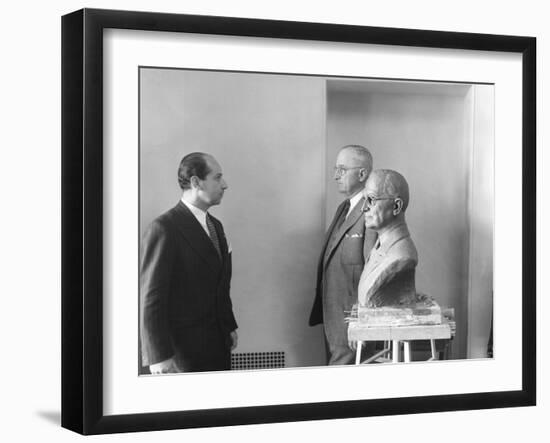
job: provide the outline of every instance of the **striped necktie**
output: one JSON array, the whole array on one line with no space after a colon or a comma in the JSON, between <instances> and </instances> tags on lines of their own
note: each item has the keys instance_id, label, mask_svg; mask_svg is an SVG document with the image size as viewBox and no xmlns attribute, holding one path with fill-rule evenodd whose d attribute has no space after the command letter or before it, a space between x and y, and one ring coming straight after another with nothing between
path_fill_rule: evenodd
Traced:
<instances>
[{"instance_id":1,"label":"striped necktie","mask_svg":"<svg viewBox=\"0 0 550 443\"><path fill-rule=\"evenodd\" d=\"M213 222L209 214L207 214L206 221L207 226L210 236L211 239L214 245L219 257L221 257L221 250L219 241L215 227Z\"/></svg>"}]
</instances>

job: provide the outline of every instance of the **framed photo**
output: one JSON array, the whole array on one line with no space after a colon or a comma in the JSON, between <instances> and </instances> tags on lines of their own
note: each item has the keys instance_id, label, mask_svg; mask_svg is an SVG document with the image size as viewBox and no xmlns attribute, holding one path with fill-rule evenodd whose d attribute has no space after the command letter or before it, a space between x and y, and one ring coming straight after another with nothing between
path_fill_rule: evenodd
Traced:
<instances>
[{"instance_id":1,"label":"framed photo","mask_svg":"<svg viewBox=\"0 0 550 443\"><path fill-rule=\"evenodd\" d=\"M62 17L62 169L63 173L62 426L83 434L93 434L535 405L536 400L535 273L536 242L535 77L536 42L535 38L235 18L84 9ZM418 254L414 283L416 291L436 301L452 326L450 339L405 341L406 363L362 364L337 359L326 293L323 262L345 195L354 203L373 199L360 217L386 197L351 193L347 173L364 183L387 170L397 170L407 181L406 222ZM352 287L338 313L351 318L371 250L354 255L352 244L366 237L363 217L357 231L342 231L340 264L353 270L343 284ZM369 167L341 165L341 152L369 152ZM325 317L316 322L315 309ZM190 191L203 203L188 198Z\"/></svg>"}]
</instances>

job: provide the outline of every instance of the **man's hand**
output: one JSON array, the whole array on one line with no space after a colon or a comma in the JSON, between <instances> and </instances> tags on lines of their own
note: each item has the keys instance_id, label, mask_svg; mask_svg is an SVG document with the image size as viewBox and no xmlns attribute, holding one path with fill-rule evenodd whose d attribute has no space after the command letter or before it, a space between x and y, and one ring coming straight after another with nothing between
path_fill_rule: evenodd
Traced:
<instances>
[{"instance_id":1,"label":"man's hand","mask_svg":"<svg viewBox=\"0 0 550 443\"><path fill-rule=\"evenodd\" d=\"M236 330L230 332L230 339L231 343L230 350L232 351L237 347L238 343L238 335Z\"/></svg>"},{"instance_id":2,"label":"man's hand","mask_svg":"<svg viewBox=\"0 0 550 443\"><path fill-rule=\"evenodd\" d=\"M151 374L157 374L176 373L180 372L173 358L171 358L155 364L150 365L149 367Z\"/></svg>"}]
</instances>

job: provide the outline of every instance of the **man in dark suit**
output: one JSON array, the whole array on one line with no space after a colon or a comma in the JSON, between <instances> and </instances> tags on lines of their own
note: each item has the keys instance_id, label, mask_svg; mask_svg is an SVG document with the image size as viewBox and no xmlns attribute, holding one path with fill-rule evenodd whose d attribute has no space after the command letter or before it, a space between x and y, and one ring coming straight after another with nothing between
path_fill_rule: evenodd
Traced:
<instances>
[{"instance_id":1,"label":"man in dark suit","mask_svg":"<svg viewBox=\"0 0 550 443\"><path fill-rule=\"evenodd\" d=\"M178 172L178 182L183 192L182 197L176 206L154 220L145 233L141 247L140 290L140 324L142 364L149 367L152 374L176 372L210 371L230 369L231 352L237 345L237 325L233 314L230 296L231 264L231 252L221 222L206 212L210 207L219 204L227 187L220 166L213 156L203 153L192 153L182 159Z\"/></svg>"},{"instance_id":2,"label":"man in dark suit","mask_svg":"<svg viewBox=\"0 0 550 443\"><path fill-rule=\"evenodd\" d=\"M316 293L309 321L310 327L323 322L326 341L328 365L354 364L354 354L348 345L346 316L357 301L357 291L359 280L365 261L376 239L376 234L366 229L361 209L363 201L362 191L372 168L372 156L365 147L358 145L346 145L339 152L334 170L334 176L339 192L345 195L346 199L338 208L326 235L318 265Z\"/></svg>"}]
</instances>

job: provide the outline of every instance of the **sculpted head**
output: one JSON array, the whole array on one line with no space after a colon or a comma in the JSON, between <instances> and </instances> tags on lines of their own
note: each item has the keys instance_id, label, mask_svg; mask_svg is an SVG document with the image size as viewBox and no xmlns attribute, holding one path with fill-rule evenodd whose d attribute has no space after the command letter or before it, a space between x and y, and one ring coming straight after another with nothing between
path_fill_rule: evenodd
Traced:
<instances>
[{"instance_id":1,"label":"sculpted head","mask_svg":"<svg viewBox=\"0 0 550 443\"><path fill-rule=\"evenodd\" d=\"M404 214L409 202L409 189L408 184L404 177L399 173L395 171L386 169L380 169L372 172L367 181L363 192L365 198L365 202L362 209L364 213L365 222L365 226L376 231L382 230L398 222L404 221Z\"/></svg>"},{"instance_id":2,"label":"sculpted head","mask_svg":"<svg viewBox=\"0 0 550 443\"><path fill-rule=\"evenodd\" d=\"M360 145L346 145L340 150L336 159L336 164L334 168L334 178L337 184L339 192L349 197L354 195L362 190L372 170L373 164L372 156L368 149Z\"/></svg>"}]
</instances>

